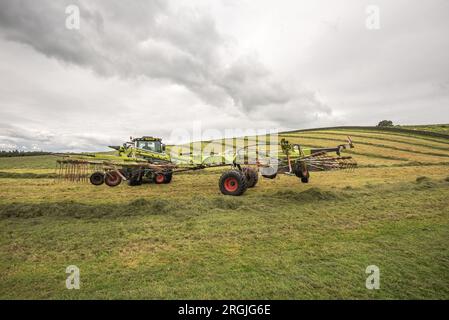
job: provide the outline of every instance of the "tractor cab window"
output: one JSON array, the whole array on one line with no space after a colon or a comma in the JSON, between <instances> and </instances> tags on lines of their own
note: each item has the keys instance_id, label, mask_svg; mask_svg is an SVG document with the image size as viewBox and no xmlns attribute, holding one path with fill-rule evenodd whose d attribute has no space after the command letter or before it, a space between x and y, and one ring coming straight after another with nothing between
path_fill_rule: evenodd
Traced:
<instances>
[{"instance_id":1,"label":"tractor cab window","mask_svg":"<svg viewBox=\"0 0 449 320\"><path fill-rule=\"evenodd\" d=\"M137 148L151 151L156 152L161 152L161 143L158 141L137 141Z\"/></svg>"}]
</instances>

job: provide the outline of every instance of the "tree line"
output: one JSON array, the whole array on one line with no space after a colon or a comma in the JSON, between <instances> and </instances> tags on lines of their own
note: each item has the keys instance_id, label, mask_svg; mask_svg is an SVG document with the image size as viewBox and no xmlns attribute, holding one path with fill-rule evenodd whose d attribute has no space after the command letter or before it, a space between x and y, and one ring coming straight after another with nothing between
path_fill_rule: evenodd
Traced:
<instances>
[{"instance_id":1,"label":"tree line","mask_svg":"<svg viewBox=\"0 0 449 320\"><path fill-rule=\"evenodd\" d=\"M33 151L13 150L7 150L9 151L4 150L0 150L0 157L12 157L27 156L31 156L46 155L50 154L50 152L38 151Z\"/></svg>"}]
</instances>

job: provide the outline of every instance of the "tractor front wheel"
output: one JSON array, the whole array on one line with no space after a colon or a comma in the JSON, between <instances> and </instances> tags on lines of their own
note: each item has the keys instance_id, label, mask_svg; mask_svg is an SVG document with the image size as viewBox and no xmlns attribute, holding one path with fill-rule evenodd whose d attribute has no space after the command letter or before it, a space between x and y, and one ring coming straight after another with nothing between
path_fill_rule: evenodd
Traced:
<instances>
[{"instance_id":1,"label":"tractor front wheel","mask_svg":"<svg viewBox=\"0 0 449 320\"><path fill-rule=\"evenodd\" d=\"M237 170L230 170L223 173L219 180L219 186L221 193L225 195L240 196L246 191L247 187L247 183L245 175L241 172Z\"/></svg>"}]
</instances>

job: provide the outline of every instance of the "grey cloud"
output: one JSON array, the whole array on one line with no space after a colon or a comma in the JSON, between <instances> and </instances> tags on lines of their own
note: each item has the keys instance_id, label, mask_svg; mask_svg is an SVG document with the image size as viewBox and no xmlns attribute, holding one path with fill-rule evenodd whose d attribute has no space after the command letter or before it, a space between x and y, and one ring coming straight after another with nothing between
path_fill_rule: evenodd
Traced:
<instances>
[{"instance_id":1,"label":"grey cloud","mask_svg":"<svg viewBox=\"0 0 449 320\"><path fill-rule=\"evenodd\" d=\"M19 127L8 124L0 123L0 130L2 137L1 141L6 141L9 143L13 143L24 144L24 141L30 141L42 143L49 143L55 135L47 132L27 130Z\"/></svg>"},{"instance_id":2,"label":"grey cloud","mask_svg":"<svg viewBox=\"0 0 449 320\"><path fill-rule=\"evenodd\" d=\"M288 103L290 99L294 98L295 93L271 78L270 72L261 64L249 57L244 57L237 61L225 72L220 80L220 84L230 95L236 104L241 106L247 110L250 110L258 106L263 106L271 104L283 104Z\"/></svg>"},{"instance_id":3,"label":"grey cloud","mask_svg":"<svg viewBox=\"0 0 449 320\"><path fill-rule=\"evenodd\" d=\"M35 129L29 129L24 127L6 124L0 124L0 150L33 150L37 149L41 150L50 151L77 152L89 150L107 150L107 146L119 143L104 135L100 136L96 134L73 134L69 135L63 134L56 134L51 132Z\"/></svg>"},{"instance_id":4,"label":"grey cloud","mask_svg":"<svg viewBox=\"0 0 449 320\"><path fill-rule=\"evenodd\" d=\"M173 9L164 1L58 1L6 0L0 2L0 18L1 34L7 39L29 45L37 51L61 61L92 69L102 76L119 76L124 78L147 77L153 79L160 79L186 87L211 106L222 107L230 103L251 117L265 116L267 112L274 113L279 121L290 121L307 118L309 114L330 114L331 110L320 102L313 93L302 88L298 85L286 85L253 56L244 55L240 56L235 49L233 41L220 33L211 17L195 9ZM70 4L75 4L80 7L81 17L81 27L79 31L65 29L65 7ZM256 110L260 106L265 112Z\"/></svg>"}]
</instances>

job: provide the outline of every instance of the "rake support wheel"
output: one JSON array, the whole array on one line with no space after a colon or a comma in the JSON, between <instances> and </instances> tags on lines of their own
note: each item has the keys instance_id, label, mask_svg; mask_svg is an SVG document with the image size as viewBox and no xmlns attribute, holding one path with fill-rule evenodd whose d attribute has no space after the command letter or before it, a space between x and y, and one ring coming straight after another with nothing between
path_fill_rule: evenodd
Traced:
<instances>
[{"instance_id":1,"label":"rake support wheel","mask_svg":"<svg viewBox=\"0 0 449 320\"><path fill-rule=\"evenodd\" d=\"M257 184L258 180L258 171L250 167L246 167L242 169L245 176L247 182L247 186L248 188L252 188Z\"/></svg>"},{"instance_id":2,"label":"rake support wheel","mask_svg":"<svg viewBox=\"0 0 449 320\"><path fill-rule=\"evenodd\" d=\"M248 187L246 178L244 173L238 170L230 170L223 173L219 180L219 186L221 193L225 195L240 196L245 192Z\"/></svg>"},{"instance_id":3,"label":"rake support wheel","mask_svg":"<svg viewBox=\"0 0 449 320\"><path fill-rule=\"evenodd\" d=\"M105 181L104 179L105 184L111 187L113 187L117 186L121 183L122 179L118 173L114 171L110 171L105 174Z\"/></svg>"},{"instance_id":4,"label":"rake support wheel","mask_svg":"<svg viewBox=\"0 0 449 320\"><path fill-rule=\"evenodd\" d=\"M97 186L102 185L105 181L105 177L103 172L101 172L97 171L92 174L89 179L91 183L92 184Z\"/></svg>"},{"instance_id":5,"label":"rake support wheel","mask_svg":"<svg viewBox=\"0 0 449 320\"><path fill-rule=\"evenodd\" d=\"M265 178L272 179L276 178L277 174L277 170L273 167L261 167L260 170L261 175Z\"/></svg>"},{"instance_id":6,"label":"rake support wheel","mask_svg":"<svg viewBox=\"0 0 449 320\"><path fill-rule=\"evenodd\" d=\"M298 163L294 171L296 176L300 179L302 183L308 183L309 181L310 176L309 172L305 163Z\"/></svg>"}]
</instances>

